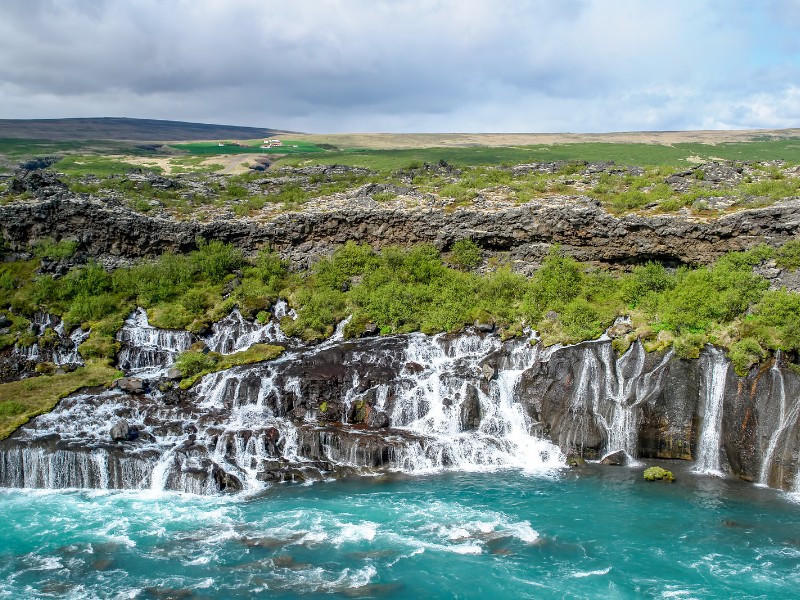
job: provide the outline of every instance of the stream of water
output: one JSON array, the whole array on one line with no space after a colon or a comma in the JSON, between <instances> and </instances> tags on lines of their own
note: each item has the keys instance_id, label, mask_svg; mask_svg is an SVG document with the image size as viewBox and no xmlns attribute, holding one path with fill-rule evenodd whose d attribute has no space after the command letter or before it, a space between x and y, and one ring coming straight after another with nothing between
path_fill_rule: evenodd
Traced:
<instances>
[{"instance_id":1,"label":"stream of water","mask_svg":"<svg viewBox=\"0 0 800 600\"><path fill-rule=\"evenodd\" d=\"M309 485L279 485L256 496L198 496L172 493L2 490L0 496L4 525L0 530L0 598L167 598L212 599L237 597L414 598L795 598L800 579L800 521L791 495L730 480L694 475L685 465L667 465L679 474L676 484L644 482L640 469L591 466L550 476L526 476L518 472L455 473L416 477L387 476Z\"/></svg>"}]
</instances>

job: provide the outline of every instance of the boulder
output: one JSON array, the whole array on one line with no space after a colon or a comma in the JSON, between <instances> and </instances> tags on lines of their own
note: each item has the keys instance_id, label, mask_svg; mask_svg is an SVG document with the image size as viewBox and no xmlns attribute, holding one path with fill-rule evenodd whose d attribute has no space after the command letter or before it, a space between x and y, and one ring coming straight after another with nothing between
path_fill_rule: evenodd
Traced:
<instances>
[{"instance_id":1,"label":"boulder","mask_svg":"<svg viewBox=\"0 0 800 600\"><path fill-rule=\"evenodd\" d=\"M586 462L579 454L571 453L567 456L566 465L571 468L576 468L586 466Z\"/></svg>"},{"instance_id":2,"label":"boulder","mask_svg":"<svg viewBox=\"0 0 800 600\"><path fill-rule=\"evenodd\" d=\"M170 380L179 380L183 378L183 374L181 370L173 367L168 370L166 374L166 378Z\"/></svg>"},{"instance_id":3,"label":"boulder","mask_svg":"<svg viewBox=\"0 0 800 600\"><path fill-rule=\"evenodd\" d=\"M365 421L366 425L372 428L385 428L390 426L390 417L384 412L373 408L369 412Z\"/></svg>"},{"instance_id":4,"label":"boulder","mask_svg":"<svg viewBox=\"0 0 800 600\"><path fill-rule=\"evenodd\" d=\"M242 482L235 476L225 471L217 465L215 463L212 470L212 475L219 490L227 492L237 492L242 490L243 488Z\"/></svg>"},{"instance_id":5,"label":"boulder","mask_svg":"<svg viewBox=\"0 0 800 600\"><path fill-rule=\"evenodd\" d=\"M9 327L12 325L12 321L5 315L4 314L0 314L0 328L4 328Z\"/></svg>"},{"instance_id":6,"label":"boulder","mask_svg":"<svg viewBox=\"0 0 800 600\"><path fill-rule=\"evenodd\" d=\"M129 393L138 394L144 393L145 389L145 385L142 379L134 377L124 377L116 381L116 387L121 390Z\"/></svg>"},{"instance_id":7,"label":"boulder","mask_svg":"<svg viewBox=\"0 0 800 600\"><path fill-rule=\"evenodd\" d=\"M495 322L482 322L476 321L474 325L475 329L480 332L485 333L492 333L495 329Z\"/></svg>"},{"instance_id":8,"label":"boulder","mask_svg":"<svg viewBox=\"0 0 800 600\"><path fill-rule=\"evenodd\" d=\"M671 471L666 470L659 466L655 466L645 469L643 475L645 480L650 481L663 481L674 482L675 478Z\"/></svg>"},{"instance_id":9,"label":"boulder","mask_svg":"<svg viewBox=\"0 0 800 600\"><path fill-rule=\"evenodd\" d=\"M116 442L127 442L131 436L131 427L125 419L121 419L116 422L109 432L110 438Z\"/></svg>"},{"instance_id":10,"label":"boulder","mask_svg":"<svg viewBox=\"0 0 800 600\"><path fill-rule=\"evenodd\" d=\"M409 373L413 374L422 373L425 369L422 365L416 362L407 362L404 367Z\"/></svg>"},{"instance_id":11,"label":"boulder","mask_svg":"<svg viewBox=\"0 0 800 600\"><path fill-rule=\"evenodd\" d=\"M376 323L369 322L364 325L363 333L362 331L362 337L366 337L375 336L380 333L380 330Z\"/></svg>"},{"instance_id":12,"label":"boulder","mask_svg":"<svg viewBox=\"0 0 800 600\"><path fill-rule=\"evenodd\" d=\"M483 363L481 369L483 378L487 381L494 379L497 375L497 364L493 361Z\"/></svg>"},{"instance_id":13,"label":"boulder","mask_svg":"<svg viewBox=\"0 0 800 600\"><path fill-rule=\"evenodd\" d=\"M608 336L612 338L616 338L624 336L632 332L634 328L630 322L624 321L620 321L613 324L606 332Z\"/></svg>"},{"instance_id":14,"label":"boulder","mask_svg":"<svg viewBox=\"0 0 800 600\"><path fill-rule=\"evenodd\" d=\"M627 465L628 461L628 456L624 450L620 450L613 452L606 455L601 459L600 464L604 465L619 466L623 466Z\"/></svg>"}]
</instances>

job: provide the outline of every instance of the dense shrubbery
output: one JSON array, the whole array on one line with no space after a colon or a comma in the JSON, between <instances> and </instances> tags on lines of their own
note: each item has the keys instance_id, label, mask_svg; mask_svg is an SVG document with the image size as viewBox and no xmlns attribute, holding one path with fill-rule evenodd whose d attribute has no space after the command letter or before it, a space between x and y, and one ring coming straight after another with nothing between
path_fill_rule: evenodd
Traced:
<instances>
[{"instance_id":1,"label":"dense shrubbery","mask_svg":"<svg viewBox=\"0 0 800 600\"><path fill-rule=\"evenodd\" d=\"M74 269L63 277L33 276L37 261L0 265L0 306L11 307L14 318L13 331L0 339L1 343L28 343L23 315L30 316L39 309L61 314L68 323L90 325L93 333L82 349L84 356L108 359L119 349L113 335L136 304L147 308L152 324L200 331L238 305L245 314L266 321L269 307L282 296L298 311L298 319L283 322L285 332L308 340L329 337L338 322L353 315L345 335L359 336L368 324L384 333L456 331L474 323L493 324L503 336L518 335L526 325L539 331L545 343L572 343L599 336L620 314L631 317L635 331L614 347L621 351L637 336L652 350L672 346L680 357L693 358L709 342L728 347L738 372L742 373L773 350L800 351L800 295L783 291L767 291L767 282L752 269L770 257L789 267L798 251L793 243L776 250L763 246L745 253L731 253L709 267L669 269L651 262L619 276L585 266L554 247L533 276L528 278L501 266L485 276L467 270L481 259L480 247L467 240L455 244L444 257L433 246L421 245L406 249L389 247L375 253L370 247L348 243L304 273L291 273L276 254L265 250L247 261L235 247L218 242L198 241L198 250L184 255L165 254L158 260L108 272L94 262Z\"/></svg>"},{"instance_id":2,"label":"dense shrubbery","mask_svg":"<svg viewBox=\"0 0 800 600\"><path fill-rule=\"evenodd\" d=\"M185 255L164 254L158 260L108 272L94 262L70 270L65 276L58 278L46 275L34 276L36 261L21 263L6 263L0 266L0 306L9 307L18 315L31 316L38 310L45 310L62 316L69 326L84 324L92 327L93 334L82 349L84 356L111 359L118 348L113 336L132 309L138 305L149 309L151 322L162 327L187 327L198 330L222 316L234 306L236 299L222 300L223 285L245 262L239 250L223 242L198 240L198 250Z\"/></svg>"}]
</instances>

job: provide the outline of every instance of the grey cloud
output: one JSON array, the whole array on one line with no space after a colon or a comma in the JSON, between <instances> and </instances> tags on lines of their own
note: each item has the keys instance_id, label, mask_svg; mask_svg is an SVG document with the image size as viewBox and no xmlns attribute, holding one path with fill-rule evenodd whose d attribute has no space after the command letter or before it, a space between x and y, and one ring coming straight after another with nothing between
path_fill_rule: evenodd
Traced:
<instances>
[{"instance_id":1,"label":"grey cloud","mask_svg":"<svg viewBox=\"0 0 800 600\"><path fill-rule=\"evenodd\" d=\"M737 11L716 0L661 3L590 0L514 2L510 0L371 2L364 0L325 0L291 3L274 0L125 1L10 0L0 27L0 101L5 117L115 115L215 121L308 130L587 130L681 128L712 121L730 107L731 121L757 128L764 98L785 98L787 81L797 81L798 63L782 59L776 42L749 28L747 18L730 18L754 7L742 3ZM767 67L752 62L749 53L753 45L776 63ZM783 116L769 115L770 123L792 114L791 101L775 102ZM764 5L764 19L769 19L777 1Z\"/></svg>"}]
</instances>

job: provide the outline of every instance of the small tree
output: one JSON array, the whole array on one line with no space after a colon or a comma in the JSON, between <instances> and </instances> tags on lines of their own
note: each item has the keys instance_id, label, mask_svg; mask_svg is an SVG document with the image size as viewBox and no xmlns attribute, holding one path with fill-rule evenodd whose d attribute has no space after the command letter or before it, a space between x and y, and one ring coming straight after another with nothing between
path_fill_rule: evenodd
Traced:
<instances>
[{"instance_id":1,"label":"small tree","mask_svg":"<svg viewBox=\"0 0 800 600\"><path fill-rule=\"evenodd\" d=\"M454 265L463 269L473 268L479 265L482 259L482 252L479 246L471 240L467 239L463 239L455 242L452 247L450 255L450 262Z\"/></svg>"}]
</instances>

